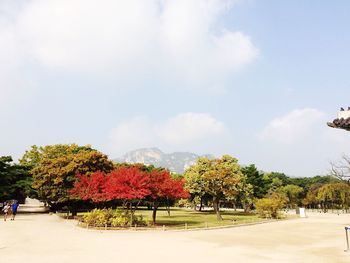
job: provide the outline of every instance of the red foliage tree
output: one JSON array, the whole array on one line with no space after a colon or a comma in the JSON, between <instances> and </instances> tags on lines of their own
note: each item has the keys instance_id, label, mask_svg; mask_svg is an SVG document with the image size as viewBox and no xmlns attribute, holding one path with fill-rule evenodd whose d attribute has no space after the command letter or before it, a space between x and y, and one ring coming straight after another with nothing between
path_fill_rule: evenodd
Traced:
<instances>
[{"instance_id":1,"label":"red foliage tree","mask_svg":"<svg viewBox=\"0 0 350 263\"><path fill-rule=\"evenodd\" d=\"M85 175L77 174L77 180L74 184L74 186L71 190L70 193L74 198L78 198L82 200L91 200L94 202L99 202L106 201L105 187L106 181L106 176L103 172L99 171L96 172L90 175Z\"/></svg>"},{"instance_id":2,"label":"red foliage tree","mask_svg":"<svg viewBox=\"0 0 350 263\"><path fill-rule=\"evenodd\" d=\"M136 199L142 199L146 196L150 194L148 187L149 183L149 175L146 173L135 167L122 167L113 171L107 176L107 180L105 186L105 195L108 200L119 199L127 200Z\"/></svg>"},{"instance_id":3,"label":"red foliage tree","mask_svg":"<svg viewBox=\"0 0 350 263\"><path fill-rule=\"evenodd\" d=\"M182 198L186 198L190 195L188 193L184 188L184 179L175 179L171 178L169 171L164 170L160 171L158 170L154 170L149 173L150 178L148 188L150 192L148 196L152 203L153 208L152 219L154 224L156 224L156 215L159 204L164 200Z\"/></svg>"},{"instance_id":4,"label":"red foliage tree","mask_svg":"<svg viewBox=\"0 0 350 263\"><path fill-rule=\"evenodd\" d=\"M131 225L133 224L134 213L137 207L141 200L146 196L150 194L148 187L149 183L149 175L136 167L121 167L113 171L107 176L107 180L105 186L105 195L108 200L119 199L123 200L123 204L126 208L127 213L130 213Z\"/></svg>"},{"instance_id":5,"label":"red foliage tree","mask_svg":"<svg viewBox=\"0 0 350 263\"><path fill-rule=\"evenodd\" d=\"M78 179L75 183L71 193L74 197L77 197L83 200L90 200L97 202L112 200L117 199L123 200L132 217L134 211L132 208L133 202L135 205L135 209L142 199L146 199L152 203L153 209L152 217L153 221L153 224L156 224L156 216L157 210L161 202L171 199L184 198L188 198L188 192L184 190L184 179L173 179L168 171L164 170L158 170L154 169L150 171L142 171L140 167L132 166L130 167L120 167L114 170L110 173L106 175L101 172L96 172L90 175L90 176L78 175Z\"/></svg>"}]
</instances>

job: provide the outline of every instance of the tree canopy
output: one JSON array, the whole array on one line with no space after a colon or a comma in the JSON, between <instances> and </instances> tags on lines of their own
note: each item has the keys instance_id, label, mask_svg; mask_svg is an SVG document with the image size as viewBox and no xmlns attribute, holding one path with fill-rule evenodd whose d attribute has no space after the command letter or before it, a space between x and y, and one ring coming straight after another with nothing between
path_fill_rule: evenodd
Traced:
<instances>
[{"instance_id":1,"label":"tree canopy","mask_svg":"<svg viewBox=\"0 0 350 263\"><path fill-rule=\"evenodd\" d=\"M188 195L184 188L184 182L182 178L172 178L170 174L167 170L159 170L155 169L151 170L142 170L140 166L133 166L120 166L109 173L96 172L90 175L78 175L78 180L74 183L74 187L70 192L74 198L79 198L83 200L91 200L95 202L114 200L122 200L124 205L131 214L131 219L133 216L133 212L132 205L137 206L142 200L151 202L153 207L153 214L152 218L155 225L156 221L156 213L160 202L166 199L186 198Z\"/></svg>"},{"instance_id":2,"label":"tree canopy","mask_svg":"<svg viewBox=\"0 0 350 263\"><path fill-rule=\"evenodd\" d=\"M30 196L34 195L34 191L31 187L32 183L32 179L26 166L19 165L14 163L11 156L1 156L0 159L0 200L3 201L11 199L15 199L21 202L23 202L26 196Z\"/></svg>"},{"instance_id":3,"label":"tree canopy","mask_svg":"<svg viewBox=\"0 0 350 263\"><path fill-rule=\"evenodd\" d=\"M192 193L202 195L204 192L212 197L214 209L217 215L218 220L222 220L219 207L220 207L220 202L228 199L233 198L239 194L239 184L243 179L243 175L237 159L228 155L225 155L221 157L223 158L210 160L206 157L199 158L197 162L185 172L185 178L188 180L186 184L191 194Z\"/></svg>"},{"instance_id":4,"label":"tree canopy","mask_svg":"<svg viewBox=\"0 0 350 263\"><path fill-rule=\"evenodd\" d=\"M19 162L32 168L30 172L33 177L33 186L38 192L39 199L46 202L51 206L62 204L66 204L72 201L70 197L69 191L73 186L77 174L89 174L98 171L110 172L113 168L113 164L107 157L107 156L88 146L81 146L74 144L59 144L57 145L51 145L43 147L39 147L33 146L31 150L26 152Z\"/></svg>"},{"instance_id":5,"label":"tree canopy","mask_svg":"<svg viewBox=\"0 0 350 263\"><path fill-rule=\"evenodd\" d=\"M260 198L264 197L267 193L271 182L265 176L264 178L264 173L259 171L258 170L254 164L250 164L252 165L242 167L242 172L246 177L246 183L251 185L252 186L253 196L256 198Z\"/></svg>"}]
</instances>

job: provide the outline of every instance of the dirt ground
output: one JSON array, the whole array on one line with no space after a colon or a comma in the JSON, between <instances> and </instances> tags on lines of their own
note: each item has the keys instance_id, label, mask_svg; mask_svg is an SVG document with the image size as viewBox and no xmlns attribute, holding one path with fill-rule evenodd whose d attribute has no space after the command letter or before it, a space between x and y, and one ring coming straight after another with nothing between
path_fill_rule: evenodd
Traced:
<instances>
[{"instance_id":1,"label":"dirt ground","mask_svg":"<svg viewBox=\"0 0 350 263\"><path fill-rule=\"evenodd\" d=\"M176 232L168 231L105 231L89 230L77 227L75 222L61 219L54 215L43 214L35 215L19 214L15 221L0 221L0 262L25 263L61 263L82 262L87 263L132 262L175 262L179 263L194 262L306 262L350 262L350 253L343 252L346 247L344 226L350 225L350 215L345 215L310 213L307 218L290 220L257 225L213 230L185 231Z\"/></svg>"}]
</instances>

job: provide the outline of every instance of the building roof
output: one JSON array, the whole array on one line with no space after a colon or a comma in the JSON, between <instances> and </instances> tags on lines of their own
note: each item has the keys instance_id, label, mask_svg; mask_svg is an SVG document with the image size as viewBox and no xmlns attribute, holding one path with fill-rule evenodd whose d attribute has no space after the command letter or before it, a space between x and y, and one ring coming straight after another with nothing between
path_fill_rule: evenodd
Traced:
<instances>
[{"instance_id":1,"label":"building roof","mask_svg":"<svg viewBox=\"0 0 350 263\"><path fill-rule=\"evenodd\" d=\"M346 108L348 109L340 108L340 110L337 114L337 118L335 119L331 122L327 122L327 124L329 127L343 129L349 131L350 131L350 107Z\"/></svg>"},{"instance_id":2,"label":"building roof","mask_svg":"<svg viewBox=\"0 0 350 263\"><path fill-rule=\"evenodd\" d=\"M334 122L328 122L327 124L329 127L343 129L349 131L350 131L350 117L345 119L343 118L337 118L332 121Z\"/></svg>"}]
</instances>

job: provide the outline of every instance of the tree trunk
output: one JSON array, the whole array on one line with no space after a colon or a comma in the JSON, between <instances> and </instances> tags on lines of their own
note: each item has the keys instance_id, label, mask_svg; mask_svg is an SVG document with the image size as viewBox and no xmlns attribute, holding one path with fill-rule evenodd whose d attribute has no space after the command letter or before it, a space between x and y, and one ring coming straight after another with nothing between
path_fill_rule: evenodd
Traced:
<instances>
[{"instance_id":1,"label":"tree trunk","mask_svg":"<svg viewBox=\"0 0 350 263\"><path fill-rule=\"evenodd\" d=\"M203 203L203 197L201 197L200 200L200 204L199 211L202 211Z\"/></svg>"},{"instance_id":2,"label":"tree trunk","mask_svg":"<svg viewBox=\"0 0 350 263\"><path fill-rule=\"evenodd\" d=\"M156 225L156 215L158 207L158 205L156 204L153 205L153 210L152 215L153 225Z\"/></svg>"},{"instance_id":3,"label":"tree trunk","mask_svg":"<svg viewBox=\"0 0 350 263\"><path fill-rule=\"evenodd\" d=\"M249 213L251 209L251 205L249 204L244 204L244 213Z\"/></svg>"},{"instance_id":4,"label":"tree trunk","mask_svg":"<svg viewBox=\"0 0 350 263\"><path fill-rule=\"evenodd\" d=\"M214 211L215 211L217 216L217 220L219 221L223 220L221 214L220 215L219 204L219 199L217 197L213 197L213 205Z\"/></svg>"},{"instance_id":5,"label":"tree trunk","mask_svg":"<svg viewBox=\"0 0 350 263\"><path fill-rule=\"evenodd\" d=\"M129 213L130 213L130 224L128 225L132 226L133 224L133 220L134 222L133 217L133 213L132 204L129 202L127 202L126 205L126 212Z\"/></svg>"},{"instance_id":6,"label":"tree trunk","mask_svg":"<svg viewBox=\"0 0 350 263\"><path fill-rule=\"evenodd\" d=\"M169 218L171 216L170 211L170 206L168 197L167 196L166 208Z\"/></svg>"}]
</instances>

